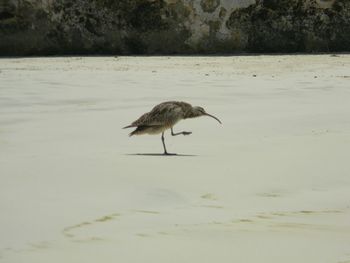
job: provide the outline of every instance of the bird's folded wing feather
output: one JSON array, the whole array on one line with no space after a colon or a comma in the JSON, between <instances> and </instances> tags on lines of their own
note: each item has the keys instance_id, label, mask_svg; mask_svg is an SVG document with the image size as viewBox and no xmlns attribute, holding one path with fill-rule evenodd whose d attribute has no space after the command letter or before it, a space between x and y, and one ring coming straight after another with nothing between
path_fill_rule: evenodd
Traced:
<instances>
[{"instance_id":1,"label":"bird's folded wing feather","mask_svg":"<svg viewBox=\"0 0 350 263\"><path fill-rule=\"evenodd\" d=\"M180 105L172 103L161 103L153 108L150 112L144 114L138 119L132 123L132 126L141 126L139 125L148 126L158 126L165 125L165 124L173 122L181 113L182 109Z\"/></svg>"}]
</instances>

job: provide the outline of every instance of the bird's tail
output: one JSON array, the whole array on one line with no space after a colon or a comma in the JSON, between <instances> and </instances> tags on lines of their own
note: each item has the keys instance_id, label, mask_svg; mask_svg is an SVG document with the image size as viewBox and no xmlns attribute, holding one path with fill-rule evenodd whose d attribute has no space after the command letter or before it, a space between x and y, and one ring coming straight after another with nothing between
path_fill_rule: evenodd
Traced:
<instances>
[{"instance_id":1,"label":"bird's tail","mask_svg":"<svg viewBox=\"0 0 350 263\"><path fill-rule=\"evenodd\" d=\"M137 129L135 130L130 133L129 134L130 137L138 133L138 130Z\"/></svg>"},{"instance_id":2,"label":"bird's tail","mask_svg":"<svg viewBox=\"0 0 350 263\"><path fill-rule=\"evenodd\" d=\"M135 130L130 133L129 136L138 135L144 134L149 127L147 126L137 126Z\"/></svg>"},{"instance_id":3,"label":"bird's tail","mask_svg":"<svg viewBox=\"0 0 350 263\"><path fill-rule=\"evenodd\" d=\"M139 133L140 129L140 128L136 126L136 129L130 133L129 134L130 137ZM133 124L123 127L123 129L131 128L135 128L135 125L131 125Z\"/></svg>"}]
</instances>

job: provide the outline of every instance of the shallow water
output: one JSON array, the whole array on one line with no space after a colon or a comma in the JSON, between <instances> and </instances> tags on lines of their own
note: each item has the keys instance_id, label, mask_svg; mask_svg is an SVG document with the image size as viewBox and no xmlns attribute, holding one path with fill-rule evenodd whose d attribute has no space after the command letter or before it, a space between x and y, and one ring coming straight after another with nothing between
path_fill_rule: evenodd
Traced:
<instances>
[{"instance_id":1,"label":"shallow water","mask_svg":"<svg viewBox=\"0 0 350 263\"><path fill-rule=\"evenodd\" d=\"M125 262L316 262L350 262L350 186L348 154L350 143L350 92L349 88L350 56L299 56L179 57L81 57L0 59L0 234L0 262L89 262L117 260ZM203 107L223 121L223 126L208 117L183 121L175 126L175 131L193 131L191 136L165 136L168 150L179 154L170 158L157 155L163 151L160 136L127 137L129 131L121 129L158 103L167 100L183 100Z\"/></svg>"}]
</instances>

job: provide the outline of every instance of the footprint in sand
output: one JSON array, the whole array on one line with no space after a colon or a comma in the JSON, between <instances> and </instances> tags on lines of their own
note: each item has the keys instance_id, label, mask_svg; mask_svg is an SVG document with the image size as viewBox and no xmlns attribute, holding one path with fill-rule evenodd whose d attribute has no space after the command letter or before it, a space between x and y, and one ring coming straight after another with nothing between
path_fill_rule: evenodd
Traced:
<instances>
[{"instance_id":1,"label":"footprint in sand","mask_svg":"<svg viewBox=\"0 0 350 263\"><path fill-rule=\"evenodd\" d=\"M96 219L92 221L88 221L84 222L64 228L62 232L64 236L68 237L66 238L72 238L76 236L73 234L74 230L80 229L85 227L93 225L97 223L104 223L113 220L121 215L122 214L116 213L112 213L114 214L107 215ZM94 240L100 239L98 238L91 238Z\"/></svg>"},{"instance_id":2,"label":"footprint in sand","mask_svg":"<svg viewBox=\"0 0 350 263\"><path fill-rule=\"evenodd\" d=\"M76 239L77 237L74 232L74 231L78 230L99 224L106 223L110 221L114 220L121 216L123 214L118 213L114 213L112 214L106 215L95 219L90 221L87 221L64 228L62 232L65 237L70 238L75 238L75 240L73 241L80 242L84 242L95 241L104 240L98 237L93 237L82 239ZM156 215L160 214L160 212L151 210L129 210L129 214L141 213L146 214L152 215ZM144 237L149 236L149 235L141 233L137 234L136 235Z\"/></svg>"},{"instance_id":3,"label":"footprint in sand","mask_svg":"<svg viewBox=\"0 0 350 263\"><path fill-rule=\"evenodd\" d=\"M263 193L258 193L257 195L261 197L275 198L280 197L281 197L281 194L277 192L265 192Z\"/></svg>"},{"instance_id":4,"label":"footprint in sand","mask_svg":"<svg viewBox=\"0 0 350 263\"><path fill-rule=\"evenodd\" d=\"M201 196L202 200L203 199L216 201L218 198L212 193L207 193L202 195Z\"/></svg>"}]
</instances>

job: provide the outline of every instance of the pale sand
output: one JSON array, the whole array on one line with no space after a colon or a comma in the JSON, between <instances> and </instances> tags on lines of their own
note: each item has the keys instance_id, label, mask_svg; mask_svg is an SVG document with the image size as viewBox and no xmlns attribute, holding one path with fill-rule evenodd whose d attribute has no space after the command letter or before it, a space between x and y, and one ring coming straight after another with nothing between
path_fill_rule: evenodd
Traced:
<instances>
[{"instance_id":1,"label":"pale sand","mask_svg":"<svg viewBox=\"0 0 350 263\"><path fill-rule=\"evenodd\" d=\"M126 262L193 263L272 262L350 263L350 55L300 56L178 57L121 57L0 59L0 262L67 263ZM223 125L208 117L182 121L175 127L175 131L193 131L191 136L166 137L169 152L196 156L178 156L170 157L133 155L140 153L163 153L160 136L127 137L129 130L120 129L159 103L167 100L183 100L202 107L222 120Z\"/></svg>"}]
</instances>

